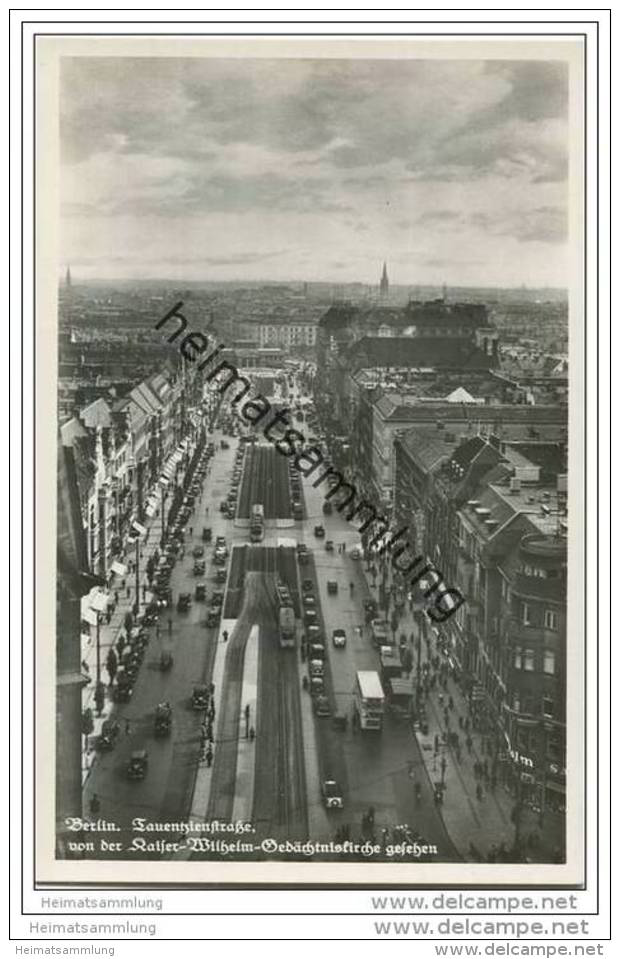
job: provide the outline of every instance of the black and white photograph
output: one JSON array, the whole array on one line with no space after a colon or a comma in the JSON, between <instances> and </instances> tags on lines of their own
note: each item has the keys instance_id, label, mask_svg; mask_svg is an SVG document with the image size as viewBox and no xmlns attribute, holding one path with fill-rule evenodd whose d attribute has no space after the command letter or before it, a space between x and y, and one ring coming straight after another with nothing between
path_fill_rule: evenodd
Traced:
<instances>
[{"instance_id":1,"label":"black and white photograph","mask_svg":"<svg viewBox=\"0 0 620 959\"><path fill-rule=\"evenodd\" d=\"M37 664L40 736L37 853L40 880L297 884L580 883L584 874L583 415L583 48L578 39L340 41L253 39L43 37L38 40L38 308L40 484L37 500L39 531Z\"/></svg>"}]
</instances>

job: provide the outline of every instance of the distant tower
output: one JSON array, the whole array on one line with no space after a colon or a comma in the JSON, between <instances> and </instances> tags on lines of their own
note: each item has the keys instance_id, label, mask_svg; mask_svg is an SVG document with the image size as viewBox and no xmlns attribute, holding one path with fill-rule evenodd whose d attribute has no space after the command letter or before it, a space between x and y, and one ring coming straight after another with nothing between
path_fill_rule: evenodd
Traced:
<instances>
[{"instance_id":1,"label":"distant tower","mask_svg":"<svg viewBox=\"0 0 620 959\"><path fill-rule=\"evenodd\" d=\"M387 297L389 293L389 282L387 272L387 267L384 261L383 268L380 283L380 295L383 297Z\"/></svg>"},{"instance_id":2,"label":"distant tower","mask_svg":"<svg viewBox=\"0 0 620 959\"><path fill-rule=\"evenodd\" d=\"M70 290L72 286L71 273L69 265L67 268L66 275L65 285L68 290Z\"/></svg>"}]
</instances>

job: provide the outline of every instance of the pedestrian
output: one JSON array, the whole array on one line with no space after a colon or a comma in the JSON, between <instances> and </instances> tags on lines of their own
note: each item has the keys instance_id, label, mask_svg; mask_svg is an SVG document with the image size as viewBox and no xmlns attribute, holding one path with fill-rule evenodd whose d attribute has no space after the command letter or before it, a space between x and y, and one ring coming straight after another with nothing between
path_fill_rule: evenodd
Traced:
<instances>
[{"instance_id":1,"label":"pedestrian","mask_svg":"<svg viewBox=\"0 0 620 959\"><path fill-rule=\"evenodd\" d=\"M255 730L253 726L251 726L249 732L249 738L251 742L253 742L255 738Z\"/></svg>"},{"instance_id":2,"label":"pedestrian","mask_svg":"<svg viewBox=\"0 0 620 959\"><path fill-rule=\"evenodd\" d=\"M119 600L119 591L117 588L114 592L115 603L118 604Z\"/></svg>"},{"instance_id":3,"label":"pedestrian","mask_svg":"<svg viewBox=\"0 0 620 959\"><path fill-rule=\"evenodd\" d=\"M434 741L434 750L435 754L438 754L439 750L439 743L440 743L438 734L435 734Z\"/></svg>"},{"instance_id":4,"label":"pedestrian","mask_svg":"<svg viewBox=\"0 0 620 959\"><path fill-rule=\"evenodd\" d=\"M228 641L228 637L229 635L227 630L223 630L222 637L224 643L226 643Z\"/></svg>"},{"instance_id":5,"label":"pedestrian","mask_svg":"<svg viewBox=\"0 0 620 959\"><path fill-rule=\"evenodd\" d=\"M193 528L191 525L189 528L189 532L190 538L193 534Z\"/></svg>"},{"instance_id":6,"label":"pedestrian","mask_svg":"<svg viewBox=\"0 0 620 959\"><path fill-rule=\"evenodd\" d=\"M460 729L463 729L463 717L459 715L458 720Z\"/></svg>"},{"instance_id":7,"label":"pedestrian","mask_svg":"<svg viewBox=\"0 0 620 959\"><path fill-rule=\"evenodd\" d=\"M211 745L209 745L206 750L205 755L206 760L207 768L211 767L213 759L213 751Z\"/></svg>"},{"instance_id":8,"label":"pedestrian","mask_svg":"<svg viewBox=\"0 0 620 959\"><path fill-rule=\"evenodd\" d=\"M454 710L454 703L453 698L450 694L448 702L449 709L452 710L450 711Z\"/></svg>"}]
</instances>

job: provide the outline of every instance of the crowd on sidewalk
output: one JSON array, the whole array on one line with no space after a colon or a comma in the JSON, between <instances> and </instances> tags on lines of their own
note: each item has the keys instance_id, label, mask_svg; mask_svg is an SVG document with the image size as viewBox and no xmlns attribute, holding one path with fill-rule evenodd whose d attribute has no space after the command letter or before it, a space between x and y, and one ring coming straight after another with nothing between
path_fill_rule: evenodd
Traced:
<instances>
[{"instance_id":1,"label":"crowd on sidewalk","mask_svg":"<svg viewBox=\"0 0 620 959\"><path fill-rule=\"evenodd\" d=\"M402 606L397 600L399 583L395 582L388 555L366 563L369 595L375 595L381 612L399 638L402 660L409 669L414 689L415 732L435 799L449 834L464 858L477 861L500 862L529 861L562 862L562 824L518 803L511 787L504 779L499 734L482 701L471 698L471 685L465 682L440 634L416 612L414 598L410 592Z\"/></svg>"}]
</instances>

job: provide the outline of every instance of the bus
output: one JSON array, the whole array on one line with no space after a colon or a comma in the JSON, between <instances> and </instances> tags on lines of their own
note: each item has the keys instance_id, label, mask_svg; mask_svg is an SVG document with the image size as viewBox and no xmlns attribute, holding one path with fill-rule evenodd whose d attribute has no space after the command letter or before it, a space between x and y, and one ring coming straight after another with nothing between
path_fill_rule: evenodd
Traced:
<instances>
[{"instance_id":1,"label":"bus","mask_svg":"<svg viewBox=\"0 0 620 959\"><path fill-rule=\"evenodd\" d=\"M354 703L359 725L362 730L382 730L385 694L377 671L363 670L357 672L354 690Z\"/></svg>"},{"instance_id":2,"label":"bus","mask_svg":"<svg viewBox=\"0 0 620 959\"><path fill-rule=\"evenodd\" d=\"M264 536L264 509L262 504L256 504L252 506L250 521L250 540L253 542L259 542L263 540Z\"/></svg>"},{"instance_id":3,"label":"bus","mask_svg":"<svg viewBox=\"0 0 620 959\"><path fill-rule=\"evenodd\" d=\"M294 609L290 606L281 606L279 610L279 630L280 644L281 648L289 648L295 646L295 616Z\"/></svg>"}]
</instances>

